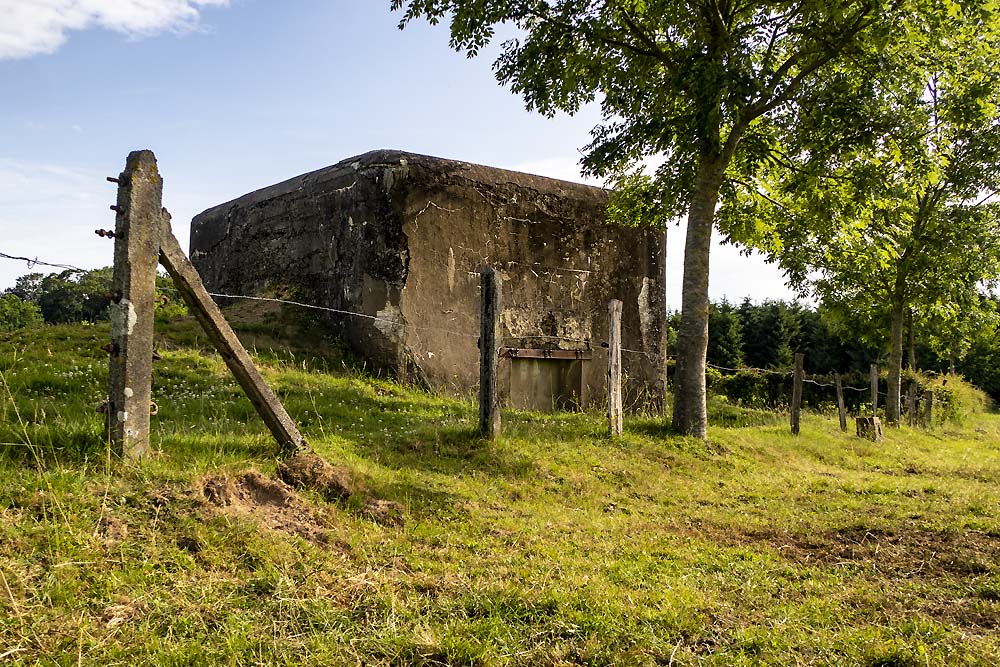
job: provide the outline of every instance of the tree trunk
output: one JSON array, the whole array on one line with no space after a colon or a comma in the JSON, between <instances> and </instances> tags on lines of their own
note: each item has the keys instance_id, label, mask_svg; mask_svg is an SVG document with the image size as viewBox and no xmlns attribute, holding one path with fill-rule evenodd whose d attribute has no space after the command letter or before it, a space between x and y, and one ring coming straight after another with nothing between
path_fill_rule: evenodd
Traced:
<instances>
[{"instance_id":1,"label":"tree trunk","mask_svg":"<svg viewBox=\"0 0 1000 667\"><path fill-rule=\"evenodd\" d=\"M904 306L901 300L897 300L892 305L890 317L891 321L890 336L890 350L888 368L888 395L886 401L886 420L889 424L898 425L900 420L901 404L901 377L903 350Z\"/></svg>"},{"instance_id":2,"label":"tree trunk","mask_svg":"<svg viewBox=\"0 0 1000 667\"><path fill-rule=\"evenodd\" d=\"M709 305L708 293L711 238L724 166L720 157L703 155L700 160L695 188L689 210L684 260L681 321L678 331L673 418L673 427L678 432L703 439L707 437L706 369Z\"/></svg>"},{"instance_id":3,"label":"tree trunk","mask_svg":"<svg viewBox=\"0 0 1000 667\"><path fill-rule=\"evenodd\" d=\"M916 371L915 337L913 318L913 310L909 309L907 314L908 324L908 367L910 371Z\"/></svg>"}]
</instances>

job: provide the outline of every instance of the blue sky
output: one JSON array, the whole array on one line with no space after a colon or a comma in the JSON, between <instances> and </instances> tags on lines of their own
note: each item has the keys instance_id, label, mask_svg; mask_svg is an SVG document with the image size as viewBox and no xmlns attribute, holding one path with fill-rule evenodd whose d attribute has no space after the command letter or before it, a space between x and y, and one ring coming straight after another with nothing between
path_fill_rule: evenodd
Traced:
<instances>
[{"instance_id":1,"label":"blue sky","mask_svg":"<svg viewBox=\"0 0 1000 667\"><path fill-rule=\"evenodd\" d=\"M596 107L552 119L526 112L520 99L498 85L492 75L490 54L470 60L448 49L447 29L416 23L401 32L387 0L51 0L0 0L0 92L0 252L89 268L111 264L113 244L93 234L96 228L113 228L114 187L104 177L118 174L130 149L149 148L155 151L165 180L164 203L186 248L188 220L201 210L259 188L376 148L395 148L579 181L578 154L600 116ZM742 257L733 247L715 249L711 277L712 298L791 298L779 272L759 259ZM678 308L684 225L670 229L668 302ZM0 290L28 271L26 264L0 259Z\"/></svg>"}]
</instances>

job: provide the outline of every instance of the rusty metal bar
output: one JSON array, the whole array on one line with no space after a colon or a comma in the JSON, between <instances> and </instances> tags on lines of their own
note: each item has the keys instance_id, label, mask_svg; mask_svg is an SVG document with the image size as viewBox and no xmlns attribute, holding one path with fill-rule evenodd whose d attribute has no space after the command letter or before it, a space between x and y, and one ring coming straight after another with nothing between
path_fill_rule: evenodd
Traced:
<instances>
[{"instance_id":1,"label":"rusty metal bar","mask_svg":"<svg viewBox=\"0 0 1000 667\"><path fill-rule=\"evenodd\" d=\"M500 347L500 357L512 359L518 358L533 359L574 360L593 360L593 350L575 350L553 349L522 348Z\"/></svg>"}]
</instances>

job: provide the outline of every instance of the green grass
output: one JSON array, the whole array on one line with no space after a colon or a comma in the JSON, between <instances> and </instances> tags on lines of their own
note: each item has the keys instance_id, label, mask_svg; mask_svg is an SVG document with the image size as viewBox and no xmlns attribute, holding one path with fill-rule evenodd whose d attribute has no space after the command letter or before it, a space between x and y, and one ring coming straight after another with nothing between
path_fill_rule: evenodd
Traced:
<instances>
[{"instance_id":1,"label":"green grass","mask_svg":"<svg viewBox=\"0 0 1000 667\"><path fill-rule=\"evenodd\" d=\"M51 327L0 337L0 664L691 665L994 665L1000 663L1000 417L976 414L963 429L892 430L879 445L840 432L834 419L807 413L798 439L789 434L785 418L713 402L709 443L670 435L655 415L627 418L625 436L610 440L600 413L504 413L504 437L493 443L475 437L476 406L363 375L335 349L306 336L298 349L286 349L262 327L243 327L264 371L318 452L331 462L345 464L372 493L404 506L403 526L374 524L355 503L333 504L308 491L292 506L245 511L214 505L201 493L208 479L253 470L274 474L275 446L218 357L207 352L192 322L159 324L163 359L155 363L154 457L136 466L108 452L95 409L106 390L105 327Z\"/></svg>"}]
</instances>

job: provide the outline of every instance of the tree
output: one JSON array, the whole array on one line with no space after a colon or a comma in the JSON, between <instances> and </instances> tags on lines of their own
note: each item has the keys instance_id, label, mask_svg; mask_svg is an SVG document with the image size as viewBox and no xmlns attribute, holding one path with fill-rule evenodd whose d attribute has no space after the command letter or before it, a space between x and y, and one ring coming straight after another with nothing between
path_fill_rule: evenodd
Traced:
<instances>
[{"instance_id":1,"label":"tree","mask_svg":"<svg viewBox=\"0 0 1000 667\"><path fill-rule=\"evenodd\" d=\"M792 366L794 356L793 341L798 334L798 323L794 313L788 304L781 301L767 300L760 304L754 304L746 298L740 307L744 337L744 355L747 365L754 368L773 369L777 368L786 369Z\"/></svg>"},{"instance_id":2,"label":"tree","mask_svg":"<svg viewBox=\"0 0 1000 667\"><path fill-rule=\"evenodd\" d=\"M677 430L702 438L706 436L705 364L708 341L708 273L711 238L719 200L735 193L736 183L754 179L775 138L774 115L795 103L805 88L827 67L860 48L877 48L889 32L900 29L914 0L744 0L476 0L390 0L393 10L404 10L401 26L422 17L433 23L450 21L451 47L474 57L494 38L497 24L513 24L518 35L504 42L495 66L496 78L522 96L528 108L550 115L559 110L574 114L583 104L599 100L605 122L594 129L582 163L588 173L628 181L643 158L660 155L664 161L644 189L655 190L661 203L656 218L687 216L681 322L678 334L673 423ZM722 218L722 232L739 241L746 230L727 226Z\"/></svg>"},{"instance_id":3,"label":"tree","mask_svg":"<svg viewBox=\"0 0 1000 667\"><path fill-rule=\"evenodd\" d=\"M1000 401L1000 331L995 321L992 325L978 327L969 335L964 338L969 346L968 352L957 364L957 370L968 380L988 393L994 401ZM947 358L950 366L954 363L954 354L948 354ZM999 304L994 301L993 305L995 311Z\"/></svg>"},{"instance_id":4,"label":"tree","mask_svg":"<svg viewBox=\"0 0 1000 667\"><path fill-rule=\"evenodd\" d=\"M798 321L798 332L792 344L796 351L804 352L808 371L817 373L828 374L835 372L863 371L867 373L871 362L877 352L857 336L852 334L847 327L827 310L821 307L817 309L800 308L797 315Z\"/></svg>"},{"instance_id":5,"label":"tree","mask_svg":"<svg viewBox=\"0 0 1000 667\"><path fill-rule=\"evenodd\" d=\"M755 213L777 221L771 251L795 282L810 289L830 310L850 319L873 340L888 339L888 395L885 414L890 424L899 422L904 330L908 316L922 318L953 337L969 314L988 302L981 293L1000 276L1000 206L991 199L1000 191L1000 106L998 96L1000 41L993 21L970 4L962 11L955 5L949 14L919 17L922 37L909 33L887 50L888 57L869 64L870 77L860 80L845 68L831 68L802 99L808 103L781 119L787 126L786 145L771 163L773 188L759 180ZM831 126L820 110L847 99L859 121L849 132Z\"/></svg>"},{"instance_id":6,"label":"tree","mask_svg":"<svg viewBox=\"0 0 1000 667\"><path fill-rule=\"evenodd\" d=\"M44 275L40 273L31 273L20 276L16 279L14 287L8 289L3 292L6 294L12 294L24 301L32 302L37 304L41 291L41 285Z\"/></svg>"},{"instance_id":7,"label":"tree","mask_svg":"<svg viewBox=\"0 0 1000 667\"><path fill-rule=\"evenodd\" d=\"M5 292L37 306L47 323L67 323L83 321L95 321L107 319L112 271L111 266L89 271L70 270L46 275L38 274L27 274L17 279L14 287Z\"/></svg>"},{"instance_id":8,"label":"tree","mask_svg":"<svg viewBox=\"0 0 1000 667\"><path fill-rule=\"evenodd\" d=\"M10 331L43 323L42 315L37 305L23 300L13 293L0 294L0 331Z\"/></svg>"},{"instance_id":9,"label":"tree","mask_svg":"<svg viewBox=\"0 0 1000 667\"><path fill-rule=\"evenodd\" d=\"M741 320L739 311L727 301L710 304L709 317L709 338L707 354L707 358L715 364L730 368L739 367L743 362L743 344Z\"/></svg>"}]
</instances>

